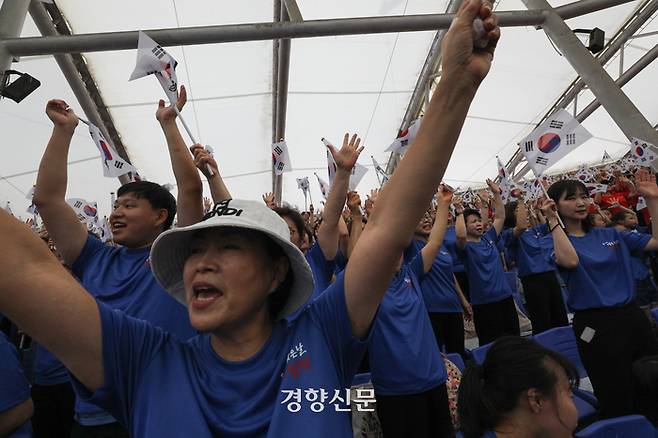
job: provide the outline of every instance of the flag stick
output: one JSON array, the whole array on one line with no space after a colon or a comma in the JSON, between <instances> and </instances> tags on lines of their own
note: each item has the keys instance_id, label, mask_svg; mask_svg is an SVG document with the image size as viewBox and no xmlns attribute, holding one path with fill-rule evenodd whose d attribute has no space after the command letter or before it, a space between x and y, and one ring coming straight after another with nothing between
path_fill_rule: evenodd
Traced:
<instances>
[{"instance_id":1,"label":"flag stick","mask_svg":"<svg viewBox=\"0 0 658 438\"><path fill-rule=\"evenodd\" d=\"M182 124L184 128L191 140L193 144L197 144L197 142L192 133L189 127L182 116L182 115L179 110L175 104L172 104L173 108L175 112ZM206 163L206 167L210 175L210 176L214 176L214 173L212 169L208 163Z\"/></svg>"}]
</instances>

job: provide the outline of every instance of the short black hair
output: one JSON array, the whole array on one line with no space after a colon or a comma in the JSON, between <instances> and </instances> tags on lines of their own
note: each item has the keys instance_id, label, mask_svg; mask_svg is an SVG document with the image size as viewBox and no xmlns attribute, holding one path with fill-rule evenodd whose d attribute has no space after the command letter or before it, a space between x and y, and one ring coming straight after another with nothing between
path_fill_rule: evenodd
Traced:
<instances>
[{"instance_id":1,"label":"short black hair","mask_svg":"<svg viewBox=\"0 0 658 438\"><path fill-rule=\"evenodd\" d=\"M287 217L291 219L297 229L297 233L302 239L304 235L305 222L301 214L297 210L287 206L278 206L271 209L275 212L281 217L283 218Z\"/></svg>"},{"instance_id":2,"label":"short black hair","mask_svg":"<svg viewBox=\"0 0 658 438\"><path fill-rule=\"evenodd\" d=\"M485 431L494 429L516 406L521 394L531 388L535 388L548 398L554 396L558 377L554 370L561 368L565 373L572 387L577 387L579 378L577 370L574 365L558 353L544 347L531 340L517 336L507 336L500 338L492 344L482 365L470 365L463 374L458 393L458 409L463 433L465 438L481 437Z\"/></svg>"},{"instance_id":3,"label":"short black hair","mask_svg":"<svg viewBox=\"0 0 658 438\"><path fill-rule=\"evenodd\" d=\"M469 216L474 215L478 217L480 219L482 219L481 213L477 210L470 208L465 208L463 212L464 220L466 222Z\"/></svg>"},{"instance_id":4,"label":"short black hair","mask_svg":"<svg viewBox=\"0 0 658 438\"><path fill-rule=\"evenodd\" d=\"M139 199L144 199L148 201L152 208L157 209L166 209L168 214L167 218L163 224L163 231L168 230L172 226L176 212L176 201L174 197L169 191L159 184L147 181L136 181L122 185L117 191L117 198L126 194L132 194Z\"/></svg>"},{"instance_id":5,"label":"short black hair","mask_svg":"<svg viewBox=\"0 0 658 438\"><path fill-rule=\"evenodd\" d=\"M277 317L288 301L294 281L294 274L292 268L292 263L289 263L289 268L283 281L273 293L269 297L269 314L272 321L276 321ZM282 258L288 258L282 247L271 238L263 233L253 231L262 236L265 242L266 251L270 260L277 261Z\"/></svg>"}]
</instances>

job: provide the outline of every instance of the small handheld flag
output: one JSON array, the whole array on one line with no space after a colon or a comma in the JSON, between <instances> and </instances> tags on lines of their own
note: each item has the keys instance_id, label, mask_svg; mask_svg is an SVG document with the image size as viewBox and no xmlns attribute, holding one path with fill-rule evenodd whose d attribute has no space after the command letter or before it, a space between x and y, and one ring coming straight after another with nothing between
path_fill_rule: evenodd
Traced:
<instances>
[{"instance_id":1,"label":"small handheld flag","mask_svg":"<svg viewBox=\"0 0 658 438\"><path fill-rule=\"evenodd\" d=\"M632 137L631 152L634 159L635 164L639 166L647 167L651 167L651 163L657 159L658 159L658 155L654 151L656 150L654 145L645 141Z\"/></svg>"},{"instance_id":2,"label":"small handheld flag","mask_svg":"<svg viewBox=\"0 0 658 438\"><path fill-rule=\"evenodd\" d=\"M559 160L593 136L566 110L560 109L541 124L519 143L520 149L527 161L536 176L540 176L545 170L556 164Z\"/></svg>"},{"instance_id":3,"label":"small handheld flag","mask_svg":"<svg viewBox=\"0 0 658 438\"><path fill-rule=\"evenodd\" d=\"M272 144L272 158L274 171L276 175L281 175L285 172L290 172L292 168L289 156L287 145L285 141L280 141Z\"/></svg>"}]
</instances>

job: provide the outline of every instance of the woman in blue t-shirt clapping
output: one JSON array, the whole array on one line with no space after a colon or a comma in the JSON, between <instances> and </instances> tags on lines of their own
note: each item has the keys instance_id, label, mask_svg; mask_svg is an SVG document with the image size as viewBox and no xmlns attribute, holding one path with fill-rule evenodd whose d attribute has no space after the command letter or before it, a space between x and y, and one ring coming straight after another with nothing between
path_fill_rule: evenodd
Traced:
<instances>
[{"instance_id":1,"label":"woman in blue t-shirt clapping","mask_svg":"<svg viewBox=\"0 0 658 438\"><path fill-rule=\"evenodd\" d=\"M553 184L548 190L549 199L544 202L542 207L553 240L555 261L569 291L568 302L570 308L574 310L573 329L576 337L579 352L599 402L602 417L607 418L631 414L633 410L633 398L631 390L631 369L634 360L657 351L656 342L652 334L649 320L634 303L635 287L631 263L631 252L642 250L651 251L658 249L658 221L652 221L652 235L619 231L613 228L591 228L587 220L589 197L587 188L582 182L574 180L563 180ZM636 175L637 188L640 194L645 197L652 218L658 218L658 188L655 177L646 170L639 170ZM560 226L559 217L563 221L565 229Z\"/></svg>"}]
</instances>

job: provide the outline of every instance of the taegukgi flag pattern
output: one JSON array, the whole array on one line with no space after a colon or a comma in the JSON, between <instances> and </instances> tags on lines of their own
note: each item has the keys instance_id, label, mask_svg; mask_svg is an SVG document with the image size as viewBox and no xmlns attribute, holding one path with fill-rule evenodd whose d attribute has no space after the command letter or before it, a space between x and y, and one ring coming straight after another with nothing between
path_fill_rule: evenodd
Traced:
<instances>
[{"instance_id":1,"label":"taegukgi flag pattern","mask_svg":"<svg viewBox=\"0 0 658 438\"><path fill-rule=\"evenodd\" d=\"M537 177L566 155L577 148L592 136L571 114L564 109L560 109L536 128L533 132L520 142L519 146L529 165Z\"/></svg>"}]
</instances>

